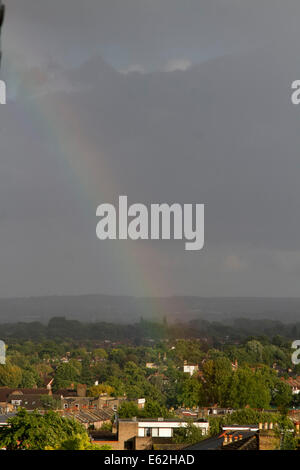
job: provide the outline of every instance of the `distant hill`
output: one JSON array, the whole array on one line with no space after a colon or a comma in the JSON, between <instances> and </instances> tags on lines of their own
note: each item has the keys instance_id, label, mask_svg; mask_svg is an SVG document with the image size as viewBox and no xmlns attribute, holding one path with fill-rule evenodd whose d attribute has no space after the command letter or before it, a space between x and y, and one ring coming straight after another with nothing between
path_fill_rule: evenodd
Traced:
<instances>
[{"instance_id":1,"label":"distant hill","mask_svg":"<svg viewBox=\"0 0 300 470\"><path fill-rule=\"evenodd\" d=\"M45 323L52 317L63 316L69 319L75 319L89 322L102 321L127 324L136 322L141 318L155 320L161 320L165 318L170 322L187 321L195 319L205 319L209 321L228 321L232 318L268 319L279 320L286 323L300 321L300 298L213 298L191 297L143 298L124 296L94 295L80 295L76 296L57 296L9 299L0 299L0 323L21 321L26 322L39 321Z\"/></svg>"}]
</instances>

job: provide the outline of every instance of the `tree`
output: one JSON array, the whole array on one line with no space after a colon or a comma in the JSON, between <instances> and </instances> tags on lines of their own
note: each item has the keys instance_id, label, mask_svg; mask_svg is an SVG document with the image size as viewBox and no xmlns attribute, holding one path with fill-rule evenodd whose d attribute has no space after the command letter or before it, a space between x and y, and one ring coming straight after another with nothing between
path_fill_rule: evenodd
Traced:
<instances>
[{"instance_id":1,"label":"tree","mask_svg":"<svg viewBox=\"0 0 300 470\"><path fill-rule=\"evenodd\" d=\"M125 389L124 380L123 382L121 378L114 376L110 376L107 382L107 385L111 386L114 390L115 397L116 396L124 396L125 394Z\"/></svg>"},{"instance_id":2,"label":"tree","mask_svg":"<svg viewBox=\"0 0 300 470\"><path fill-rule=\"evenodd\" d=\"M95 444L91 443L90 439L89 439L88 435L77 434L77 435L71 437L63 441L58 447L54 448L46 448L46 450L80 450L78 451L87 450L112 450L111 446L107 445L99 446Z\"/></svg>"},{"instance_id":3,"label":"tree","mask_svg":"<svg viewBox=\"0 0 300 470\"><path fill-rule=\"evenodd\" d=\"M202 359L204 355L202 351L200 350L199 343L192 340L180 340L176 342L176 349L174 350L174 354L178 362L178 364L182 365L182 362L187 359L193 363L199 363Z\"/></svg>"},{"instance_id":4,"label":"tree","mask_svg":"<svg viewBox=\"0 0 300 470\"><path fill-rule=\"evenodd\" d=\"M82 361L81 373L79 378L80 382L87 385L87 386L91 386L94 382L94 377L93 372L90 366L90 363L88 358L87 358Z\"/></svg>"},{"instance_id":5,"label":"tree","mask_svg":"<svg viewBox=\"0 0 300 470\"><path fill-rule=\"evenodd\" d=\"M190 444L190 445L195 444L205 438L205 435L202 434L202 429L194 425L192 421L191 421L186 424L186 426L182 426L174 431L174 439L175 443L179 444L183 443Z\"/></svg>"},{"instance_id":6,"label":"tree","mask_svg":"<svg viewBox=\"0 0 300 470\"><path fill-rule=\"evenodd\" d=\"M153 385L145 378L145 371L135 364L135 363L131 361L126 364L124 368L124 378L125 388L126 394L129 399L135 399L144 397L149 399L156 400L160 398L159 390Z\"/></svg>"},{"instance_id":7,"label":"tree","mask_svg":"<svg viewBox=\"0 0 300 470\"><path fill-rule=\"evenodd\" d=\"M55 399L53 396L47 395L41 395L40 397L40 401L44 410L56 410L61 409L61 402L59 399Z\"/></svg>"},{"instance_id":8,"label":"tree","mask_svg":"<svg viewBox=\"0 0 300 470\"><path fill-rule=\"evenodd\" d=\"M80 436L85 439L87 436L87 432L79 423L72 419L67 419L60 416L57 413L50 411L44 415L37 412L29 413L22 408L14 417L8 420L8 426L0 429L0 446L10 450L44 450L47 448L51 448L55 449L60 447L64 441Z\"/></svg>"},{"instance_id":9,"label":"tree","mask_svg":"<svg viewBox=\"0 0 300 470\"><path fill-rule=\"evenodd\" d=\"M194 406L198 406L201 400L201 396L203 391L203 387L199 380L195 377L186 377L181 385L181 390L178 396L179 402L186 407L191 408Z\"/></svg>"},{"instance_id":10,"label":"tree","mask_svg":"<svg viewBox=\"0 0 300 470\"><path fill-rule=\"evenodd\" d=\"M4 365L0 365L0 386L3 386L13 388L17 387L20 385L22 378L22 372L21 368L15 365L10 365L12 364L8 363Z\"/></svg>"},{"instance_id":11,"label":"tree","mask_svg":"<svg viewBox=\"0 0 300 470\"><path fill-rule=\"evenodd\" d=\"M106 394L112 396L114 396L113 395L115 391L113 387L109 385L105 384L101 384L97 385L94 385L88 389L89 396L98 398L101 395Z\"/></svg>"},{"instance_id":12,"label":"tree","mask_svg":"<svg viewBox=\"0 0 300 470\"><path fill-rule=\"evenodd\" d=\"M134 402L123 402L119 408L118 410L118 414L120 418L128 418L137 417L139 414L139 410L137 404Z\"/></svg>"},{"instance_id":13,"label":"tree","mask_svg":"<svg viewBox=\"0 0 300 470\"><path fill-rule=\"evenodd\" d=\"M293 433L289 432L285 432L283 438L282 437L281 449L279 450L296 450L297 448L297 441L294 436Z\"/></svg>"},{"instance_id":14,"label":"tree","mask_svg":"<svg viewBox=\"0 0 300 470\"><path fill-rule=\"evenodd\" d=\"M204 387L204 391L207 398L207 404L218 404L222 406L226 406L228 399L229 388L233 373L231 364L230 360L225 357L219 357L214 360L210 360L205 363L203 369Z\"/></svg>"},{"instance_id":15,"label":"tree","mask_svg":"<svg viewBox=\"0 0 300 470\"><path fill-rule=\"evenodd\" d=\"M260 362L262 361L263 353L263 349L264 349L262 345L259 341L255 340L250 340L252 341L248 341L246 347L247 352L249 352L252 360L254 362Z\"/></svg>"},{"instance_id":16,"label":"tree","mask_svg":"<svg viewBox=\"0 0 300 470\"><path fill-rule=\"evenodd\" d=\"M62 388L66 388L70 386L70 385L78 380L79 380L79 374L80 376L78 369L71 363L62 363L64 364L60 364L56 371L54 379L53 386L54 390L56 390Z\"/></svg>"},{"instance_id":17,"label":"tree","mask_svg":"<svg viewBox=\"0 0 300 470\"><path fill-rule=\"evenodd\" d=\"M271 395L268 387L262 378L261 374L253 372L250 368L244 367L246 368L240 368L234 373L230 388L229 397L229 402L231 406L237 409L242 408L248 405L253 408L268 408L270 405Z\"/></svg>"},{"instance_id":18,"label":"tree","mask_svg":"<svg viewBox=\"0 0 300 470\"><path fill-rule=\"evenodd\" d=\"M125 376L128 383L134 385L138 382L142 382L144 378L144 374L140 367L137 366L134 362L130 361L126 364L126 365L124 369Z\"/></svg>"},{"instance_id":19,"label":"tree","mask_svg":"<svg viewBox=\"0 0 300 470\"><path fill-rule=\"evenodd\" d=\"M288 384L282 381L278 381L278 382L275 389L274 404L279 408L282 410L288 408L292 401L293 397L292 393L291 388Z\"/></svg>"},{"instance_id":20,"label":"tree","mask_svg":"<svg viewBox=\"0 0 300 470\"><path fill-rule=\"evenodd\" d=\"M104 348L97 348L93 350L92 356L97 360L103 360L107 359L108 355Z\"/></svg>"},{"instance_id":21,"label":"tree","mask_svg":"<svg viewBox=\"0 0 300 470\"><path fill-rule=\"evenodd\" d=\"M37 386L38 378L37 374L29 370L23 370L22 373L22 377L20 385L20 387L25 388L33 388Z\"/></svg>"},{"instance_id":22,"label":"tree","mask_svg":"<svg viewBox=\"0 0 300 470\"><path fill-rule=\"evenodd\" d=\"M141 417L150 418L168 417L169 413L166 407L162 406L158 401L151 400L146 402L144 409L140 410L139 414Z\"/></svg>"}]
</instances>

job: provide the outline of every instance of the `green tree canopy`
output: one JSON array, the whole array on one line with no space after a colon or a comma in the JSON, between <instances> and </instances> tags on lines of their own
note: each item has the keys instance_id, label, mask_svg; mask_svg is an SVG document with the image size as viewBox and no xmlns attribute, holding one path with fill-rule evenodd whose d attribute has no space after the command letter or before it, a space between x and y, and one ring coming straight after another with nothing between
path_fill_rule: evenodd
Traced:
<instances>
[{"instance_id":1,"label":"green tree canopy","mask_svg":"<svg viewBox=\"0 0 300 470\"><path fill-rule=\"evenodd\" d=\"M68 363L64 363L59 365L55 373L54 381L53 384L53 388L56 390L62 388L66 388L70 386L71 384L76 382L79 380L80 374L79 370L75 366L75 365L70 362Z\"/></svg>"},{"instance_id":2,"label":"green tree canopy","mask_svg":"<svg viewBox=\"0 0 300 470\"><path fill-rule=\"evenodd\" d=\"M37 412L29 413L22 408L14 417L9 419L9 425L0 429L0 446L8 449L6 450L44 450L47 448L57 448L61 446L64 441L80 437L85 440L88 437L85 429L78 423L74 420L61 417L57 413L50 411L43 415Z\"/></svg>"},{"instance_id":3,"label":"green tree canopy","mask_svg":"<svg viewBox=\"0 0 300 470\"><path fill-rule=\"evenodd\" d=\"M22 372L21 368L15 365L13 365L8 362L8 363L4 365L0 365L0 386L11 387L11 388L18 387L20 384L22 380Z\"/></svg>"},{"instance_id":4,"label":"green tree canopy","mask_svg":"<svg viewBox=\"0 0 300 470\"><path fill-rule=\"evenodd\" d=\"M227 406L229 389L231 381L233 375L231 363L229 359L225 357L219 357L214 360L210 360L205 363L203 368L204 388L207 404L218 404L221 406Z\"/></svg>"}]
</instances>

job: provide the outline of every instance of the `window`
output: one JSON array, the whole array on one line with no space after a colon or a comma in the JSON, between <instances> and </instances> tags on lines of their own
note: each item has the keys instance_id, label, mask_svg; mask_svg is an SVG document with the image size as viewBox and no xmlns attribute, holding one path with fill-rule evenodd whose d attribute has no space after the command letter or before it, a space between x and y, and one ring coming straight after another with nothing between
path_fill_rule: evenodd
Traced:
<instances>
[{"instance_id":1,"label":"window","mask_svg":"<svg viewBox=\"0 0 300 470\"><path fill-rule=\"evenodd\" d=\"M158 429L159 428L152 428L152 437L158 437L159 434Z\"/></svg>"},{"instance_id":2,"label":"window","mask_svg":"<svg viewBox=\"0 0 300 470\"><path fill-rule=\"evenodd\" d=\"M23 400L12 400L12 402L11 400L12 404L20 406L22 401Z\"/></svg>"},{"instance_id":3,"label":"window","mask_svg":"<svg viewBox=\"0 0 300 470\"><path fill-rule=\"evenodd\" d=\"M151 428L145 428L145 437L150 437L151 435Z\"/></svg>"},{"instance_id":4,"label":"window","mask_svg":"<svg viewBox=\"0 0 300 470\"><path fill-rule=\"evenodd\" d=\"M133 450L133 441L132 439L124 442L124 446L125 450Z\"/></svg>"}]
</instances>

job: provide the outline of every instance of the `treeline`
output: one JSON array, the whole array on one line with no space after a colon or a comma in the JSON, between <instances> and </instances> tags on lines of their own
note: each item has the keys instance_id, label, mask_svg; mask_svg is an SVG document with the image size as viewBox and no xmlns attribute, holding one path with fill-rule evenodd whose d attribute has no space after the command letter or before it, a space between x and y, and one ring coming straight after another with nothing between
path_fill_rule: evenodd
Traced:
<instances>
[{"instance_id":1,"label":"treeline","mask_svg":"<svg viewBox=\"0 0 300 470\"><path fill-rule=\"evenodd\" d=\"M205 338L215 345L219 341L224 342L241 341L248 337L260 337L273 338L279 335L284 338L293 340L300 338L300 323L290 324L284 324L278 321L266 320L232 319L227 322L211 322L203 320L194 320L186 323L169 325L165 319L161 323L146 321L141 318L140 322L128 325L104 322L86 323L75 320L69 320L64 317L56 317L51 319L47 325L37 322L24 322L0 324L0 338L7 341L11 339L22 340L66 339L81 340L103 340L130 342L136 345L142 344L145 340L182 339Z\"/></svg>"},{"instance_id":2,"label":"treeline","mask_svg":"<svg viewBox=\"0 0 300 470\"><path fill-rule=\"evenodd\" d=\"M1 340L17 339L38 341L46 339L57 339L90 340L109 340L114 341L137 342L146 338L161 339L165 338L169 336L168 328L164 324L145 322L142 320L138 324L130 325L118 324L103 322L85 323L75 320L69 320L63 317L55 317L50 320L47 325L37 322L24 322L0 324L0 336Z\"/></svg>"}]
</instances>

